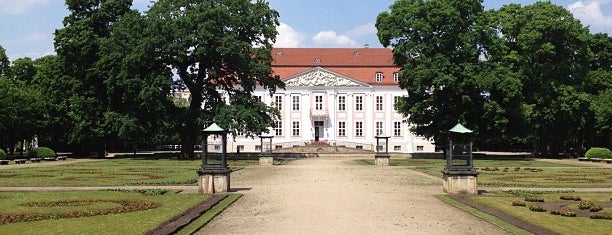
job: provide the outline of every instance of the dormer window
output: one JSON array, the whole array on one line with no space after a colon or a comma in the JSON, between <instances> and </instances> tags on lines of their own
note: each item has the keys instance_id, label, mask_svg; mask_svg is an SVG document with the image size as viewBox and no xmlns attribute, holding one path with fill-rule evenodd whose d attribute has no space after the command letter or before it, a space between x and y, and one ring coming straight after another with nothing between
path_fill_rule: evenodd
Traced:
<instances>
[{"instance_id":1,"label":"dormer window","mask_svg":"<svg viewBox=\"0 0 612 235\"><path fill-rule=\"evenodd\" d=\"M394 72L393 75L394 82L399 82L399 76L398 72Z\"/></svg>"},{"instance_id":2,"label":"dormer window","mask_svg":"<svg viewBox=\"0 0 612 235\"><path fill-rule=\"evenodd\" d=\"M383 73L379 72L377 72L375 76L376 80L376 82L382 82L383 80Z\"/></svg>"},{"instance_id":3,"label":"dormer window","mask_svg":"<svg viewBox=\"0 0 612 235\"><path fill-rule=\"evenodd\" d=\"M321 63L321 59L318 57L314 59L314 62L317 63Z\"/></svg>"}]
</instances>

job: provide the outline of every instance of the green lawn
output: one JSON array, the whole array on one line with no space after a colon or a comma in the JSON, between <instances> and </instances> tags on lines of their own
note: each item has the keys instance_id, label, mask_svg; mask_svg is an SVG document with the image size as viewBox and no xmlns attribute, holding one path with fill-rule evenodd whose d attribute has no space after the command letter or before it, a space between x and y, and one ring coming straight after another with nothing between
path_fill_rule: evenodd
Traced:
<instances>
[{"instance_id":1,"label":"green lawn","mask_svg":"<svg viewBox=\"0 0 612 235\"><path fill-rule=\"evenodd\" d=\"M503 193L493 196L485 196L483 195L471 197L473 201L485 205L522 220L551 230L563 234L609 234L612 229L612 220L593 219L582 217L566 217L557 215L553 215L548 212L534 212L525 207L518 207L512 206L512 201L523 201L525 197L512 195ZM603 207L602 213L612 214L612 202L610 199L612 195L609 193L570 193L580 197L584 200L590 200ZM574 211L578 210L577 206L578 202L560 200L560 195L569 193L544 193L536 196L543 198L546 203L565 203L569 204L565 208Z\"/></svg>"},{"instance_id":2,"label":"green lawn","mask_svg":"<svg viewBox=\"0 0 612 235\"><path fill-rule=\"evenodd\" d=\"M207 199L208 195L198 194L180 194L175 191L169 191L163 195L159 194L147 195L138 192L120 191L74 191L72 192L0 192L0 218L7 218L7 216L25 215L35 219L46 214L65 214L92 213L92 211L121 207L121 205L112 201L126 200L136 202L155 203L158 207L152 209L92 216L76 216L76 218L69 218L47 219L35 221L0 224L0 233L5 234L136 234L142 234L157 227L162 223L181 214L188 209ZM73 202L67 205L53 205L59 201ZM45 206L28 204L28 203L49 204Z\"/></svg>"},{"instance_id":3,"label":"green lawn","mask_svg":"<svg viewBox=\"0 0 612 235\"><path fill-rule=\"evenodd\" d=\"M7 169L0 171L0 186L110 186L133 185L193 185L197 183L197 171L201 164L201 160L147 159L113 159L97 162L78 163L67 165L31 168ZM258 160L238 160L228 162L231 168L235 170L243 168L244 166L258 164Z\"/></svg>"},{"instance_id":4,"label":"green lawn","mask_svg":"<svg viewBox=\"0 0 612 235\"><path fill-rule=\"evenodd\" d=\"M474 160L474 167L479 171L478 180L479 186L492 187L547 187L551 188L558 187L582 188L587 187L600 187L604 188L608 187L612 187L612 170L608 168L600 168L569 165L527 160ZM390 165L395 166L405 166L441 178L442 176L441 170L444 168L445 160L441 159L391 159ZM373 159L359 160L362 164L375 164Z\"/></svg>"}]
</instances>

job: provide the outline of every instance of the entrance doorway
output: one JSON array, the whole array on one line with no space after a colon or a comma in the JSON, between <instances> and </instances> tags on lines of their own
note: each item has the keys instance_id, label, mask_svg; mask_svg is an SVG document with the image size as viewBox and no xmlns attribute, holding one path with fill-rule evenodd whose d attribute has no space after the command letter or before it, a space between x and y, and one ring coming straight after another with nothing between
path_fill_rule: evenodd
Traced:
<instances>
[{"instance_id":1,"label":"entrance doorway","mask_svg":"<svg viewBox=\"0 0 612 235\"><path fill-rule=\"evenodd\" d=\"M319 141L323 136L324 138L324 121L314 121L315 140L315 141Z\"/></svg>"}]
</instances>

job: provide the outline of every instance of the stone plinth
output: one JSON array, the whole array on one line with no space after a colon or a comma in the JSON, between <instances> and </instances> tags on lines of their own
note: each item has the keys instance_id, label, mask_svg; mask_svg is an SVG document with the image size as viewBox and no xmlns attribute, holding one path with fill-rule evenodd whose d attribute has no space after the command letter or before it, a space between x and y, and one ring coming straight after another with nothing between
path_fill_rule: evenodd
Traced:
<instances>
[{"instance_id":1,"label":"stone plinth","mask_svg":"<svg viewBox=\"0 0 612 235\"><path fill-rule=\"evenodd\" d=\"M274 165L274 158L271 156L263 156L259 157L259 165L266 166L270 166Z\"/></svg>"},{"instance_id":2,"label":"stone plinth","mask_svg":"<svg viewBox=\"0 0 612 235\"><path fill-rule=\"evenodd\" d=\"M206 193L208 194L230 192L230 177L231 169L220 169L202 169L198 170L199 179L198 182L198 188L200 193Z\"/></svg>"},{"instance_id":3,"label":"stone plinth","mask_svg":"<svg viewBox=\"0 0 612 235\"><path fill-rule=\"evenodd\" d=\"M375 165L382 166L389 166L390 159L390 155L386 154L376 154L375 157Z\"/></svg>"},{"instance_id":4,"label":"stone plinth","mask_svg":"<svg viewBox=\"0 0 612 235\"><path fill-rule=\"evenodd\" d=\"M460 171L458 172L448 171L444 170L446 171L442 171L443 175L444 183L443 189L445 193L450 194L478 194L477 179L477 172L473 171Z\"/></svg>"}]
</instances>

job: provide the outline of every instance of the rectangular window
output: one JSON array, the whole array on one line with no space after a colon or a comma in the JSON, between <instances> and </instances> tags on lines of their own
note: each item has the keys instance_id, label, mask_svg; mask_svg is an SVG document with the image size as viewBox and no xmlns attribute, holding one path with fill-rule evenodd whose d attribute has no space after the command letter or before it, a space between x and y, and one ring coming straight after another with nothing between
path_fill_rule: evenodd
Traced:
<instances>
[{"instance_id":1,"label":"rectangular window","mask_svg":"<svg viewBox=\"0 0 612 235\"><path fill-rule=\"evenodd\" d=\"M356 96L355 99L355 110L358 111L362 111L363 109L363 96Z\"/></svg>"},{"instance_id":2,"label":"rectangular window","mask_svg":"<svg viewBox=\"0 0 612 235\"><path fill-rule=\"evenodd\" d=\"M295 95L297 96L292 96L292 110L295 111L299 111L300 109L300 96L299 96Z\"/></svg>"},{"instance_id":3,"label":"rectangular window","mask_svg":"<svg viewBox=\"0 0 612 235\"><path fill-rule=\"evenodd\" d=\"M377 121L375 124L376 129L375 130L376 136L382 136L383 134L383 122Z\"/></svg>"},{"instance_id":4,"label":"rectangular window","mask_svg":"<svg viewBox=\"0 0 612 235\"><path fill-rule=\"evenodd\" d=\"M257 151L261 151L261 145L255 145L255 150Z\"/></svg>"},{"instance_id":5,"label":"rectangular window","mask_svg":"<svg viewBox=\"0 0 612 235\"><path fill-rule=\"evenodd\" d=\"M338 96L338 110L341 111L345 111L346 109L346 96Z\"/></svg>"},{"instance_id":6,"label":"rectangular window","mask_svg":"<svg viewBox=\"0 0 612 235\"><path fill-rule=\"evenodd\" d=\"M275 96L274 107L279 110L282 110L282 96Z\"/></svg>"},{"instance_id":7,"label":"rectangular window","mask_svg":"<svg viewBox=\"0 0 612 235\"><path fill-rule=\"evenodd\" d=\"M424 150L424 146L417 146L417 151L423 151Z\"/></svg>"},{"instance_id":8,"label":"rectangular window","mask_svg":"<svg viewBox=\"0 0 612 235\"><path fill-rule=\"evenodd\" d=\"M292 124L292 135L295 136L300 136L300 122L296 121L295 120Z\"/></svg>"},{"instance_id":9,"label":"rectangular window","mask_svg":"<svg viewBox=\"0 0 612 235\"><path fill-rule=\"evenodd\" d=\"M398 72L394 72L393 75L394 82L399 82L399 73Z\"/></svg>"},{"instance_id":10,"label":"rectangular window","mask_svg":"<svg viewBox=\"0 0 612 235\"><path fill-rule=\"evenodd\" d=\"M237 145L237 152L244 152L245 146L243 145Z\"/></svg>"},{"instance_id":11,"label":"rectangular window","mask_svg":"<svg viewBox=\"0 0 612 235\"><path fill-rule=\"evenodd\" d=\"M379 72L377 72L375 76L376 80L376 82L382 82L383 80L383 73Z\"/></svg>"},{"instance_id":12,"label":"rectangular window","mask_svg":"<svg viewBox=\"0 0 612 235\"><path fill-rule=\"evenodd\" d=\"M261 102L262 101L262 97L258 95L256 96L254 96L256 100L260 101Z\"/></svg>"},{"instance_id":13,"label":"rectangular window","mask_svg":"<svg viewBox=\"0 0 612 235\"><path fill-rule=\"evenodd\" d=\"M323 96L319 95L315 96L315 110L323 110Z\"/></svg>"},{"instance_id":14,"label":"rectangular window","mask_svg":"<svg viewBox=\"0 0 612 235\"><path fill-rule=\"evenodd\" d=\"M394 151L401 151L401 146L394 146Z\"/></svg>"},{"instance_id":15,"label":"rectangular window","mask_svg":"<svg viewBox=\"0 0 612 235\"><path fill-rule=\"evenodd\" d=\"M363 136L363 122L356 122L355 125L355 136L359 137Z\"/></svg>"},{"instance_id":16,"label":"rectangular window","mask_svg":"<svg viewBox=\"0 0 612 235\"><path fill-rule=\"evenodd\" d=\"M281 145L275 145L275 149L281 149L284 147Z\"/></svg>"},{"instance_id":17,"label":"rectangular window","mask_svg":"<svg viewBox=\"0 0 612 235\"><path fill-rule=\"evenodd\" d=\"M274 128L275 134L276 136L280 136L284 135L282 133L282 121L274 121L274 126L275 124Z\"/></svg>"},{"instance_id":18,"label":"rectangular window","mask_svg":"<svg viewBox=\"0 0 612 235\"><path fill-rule=\"evenodd\" d=\"M346 123L342 121L343 122L338 122L338 136L343 137L347 136L346 135Z\"/></svg>"},{"instance_id":19,"label":"rectangular window","mask_svg":"<svg viewBox=\"0 0 612 235\"><path fill-rule=\"evenodd\" d=\"M377 96L375 97L376 105L376 111L382 111L383 109L383 96Z\"/></svg>"},{"instance_id":20,"label":"rectangular window","mask_svg":"<svg viewBox=\"0 0 612 235\"><path fill-rule=\"evenodd\" d=\"M394 136L396 137L400 137L401 135L401 122L394 122L393 133Z\"/></svg>"},{"instance_id":21,"label":"rectangular window","mask_svg":"<svg viewBox=\"0 0 612 235\"><path fill-rule=\"evenodd\" d=\"M395 106L400 102L401 96L394 96L394 106Z\"/></svg>"}]
</instances>

